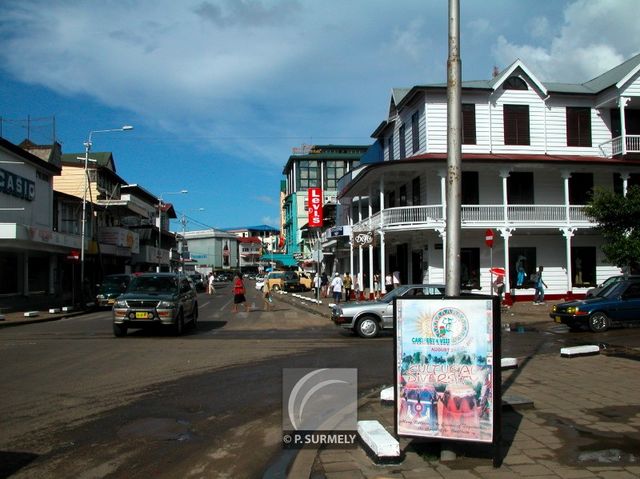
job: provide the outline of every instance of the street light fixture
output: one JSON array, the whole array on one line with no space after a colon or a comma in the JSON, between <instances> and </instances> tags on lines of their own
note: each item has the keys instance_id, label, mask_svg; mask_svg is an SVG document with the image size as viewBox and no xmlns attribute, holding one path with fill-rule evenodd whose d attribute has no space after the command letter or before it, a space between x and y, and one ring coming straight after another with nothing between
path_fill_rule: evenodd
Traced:
<instances>
[{"instance_id":1,"label":"street light fixture","mask_svg":"<svg viewBox=\"0 0 640 479\"><path fill-rule=\"evenodd\" d=\"M95 162L96 160L89 159L89 152L92 146L92 137L94 133L125 131L133 130L133 126L129 125L125 125L119 128L90 131L87 141L84 142L85 149L84 164L84 185L82 209L81 236L81 256L80 254L81 270L80 275L81 287L80 296L84 303L84 285L85 279L84 275L85 267L85 247L86 225L86 197L89 186L89 181L87 168L89 161Z\"/></svg>"},{"instance_id":2,"label":"street light fixture","mask_svg":"<svg viewBox=\"0 0 640 479\"><path fill-rule=\"evenodd\" d=\"M158 199L158 253L157 251L158 260L157 273L161 272L161 262L162 258L161 251L161 246L162 224L162 208L164 204L163 201L163 196L168 195L187 194L188 190L184 189L176 192L170 192L162 193Z\"/></svg>"}]
</instances>

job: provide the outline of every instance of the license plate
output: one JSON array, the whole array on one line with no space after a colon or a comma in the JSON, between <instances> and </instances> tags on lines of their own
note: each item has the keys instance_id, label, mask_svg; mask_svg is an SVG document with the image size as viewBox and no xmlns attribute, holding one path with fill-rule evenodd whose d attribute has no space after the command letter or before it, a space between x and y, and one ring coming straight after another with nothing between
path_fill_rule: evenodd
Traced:
<instances>
[{"instance_id":1,"label":"license plate","mask_svg":"<svg viewBox=\"0 0 640 479\"><path fill-rule=\"evenodd\" d=\"M561 317L557 316L555 316L555 322L560 323L561 323Z\"/></svg>"},{"instance_id":2,"label":"license plate","mask_svg":"<svg viewBox=\"0 0 640 479\"><path fill-rule=\"evenodd\" d=\"M135 314L135 318L138 319L146 319L150 317L150 313L144 312L136 312Z\"/></svg>"}]
</instances>

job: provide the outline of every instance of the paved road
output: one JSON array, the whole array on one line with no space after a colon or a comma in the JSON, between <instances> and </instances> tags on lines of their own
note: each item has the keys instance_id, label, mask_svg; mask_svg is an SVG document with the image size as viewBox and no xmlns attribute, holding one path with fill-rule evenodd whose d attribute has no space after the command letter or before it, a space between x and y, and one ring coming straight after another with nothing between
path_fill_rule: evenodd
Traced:
<instances>
[{"instance_id":1,"label":"paved road","mask_svg":"<svg viewBox=\"0 0 640 479\"><path fill-rule=\"evenodd\" d=\"M275 311L231 314L229 288L218 288L217 296L200 295L200 323L198 331L189 331L182 337L146 331L130 331L126 338L113 338L109 312L103 311L54 322L27 325L0 330L0 381L3 390L0 401L0 478L15 473L10 477L260 477L267 466L280 455L281 374L285 367L357 367L361 392L391 381L392 373L388 366L393 344L386 338L366 342L335 329L328 319L304 313L278 301ZM249 291L249 302L261 306L257 292Z\"/></svg>"},{"instance_id":2,"label":"paved road","mask_svg":"<svg viewBox=\"0 0 640 479\"><path fill-rule=\"evenodd\" d=\"M389 334L373 340L362 340L335 328L327 319L303 312L278 299L274 312L230 313L231 296L228 287L219 287L215 297L200 294L200 330L188 332L182 337L132 330L126 338L113 338L109 312L104 311L58 321L0 329L0 385L0 477L98 477L181 477L261 477L264 470L281 455L280 442L281 375L284 367L357 367L361 394L392 381L392 342ZM564 344L604 342L630 354L637 351L629 347L639 344L640 329L613 330L599 336L587 332L566 334L566 329L547 321L503 336L504 355L527 357ZM249 290L249 302L262 306L257 291Z\"/></svg>"}]
</instances>

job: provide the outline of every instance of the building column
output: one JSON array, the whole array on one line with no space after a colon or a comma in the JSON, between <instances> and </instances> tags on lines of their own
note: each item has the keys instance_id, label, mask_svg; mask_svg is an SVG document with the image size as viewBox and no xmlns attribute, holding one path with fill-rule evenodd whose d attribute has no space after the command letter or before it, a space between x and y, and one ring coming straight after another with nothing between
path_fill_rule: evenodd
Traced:
<instances>
[{"instance_id":1,"label":"building column","mask_svg":"<svg viewBox=\"0 0 640 479\"><path fill-rule=\"evenodd\" d=\"M563 179L564 187L564 196L565 212L565 216L567 224L570 224L570 195L569 180L571 177L571 172L564 171L560 174Z\"/></svg>"},{"instance_id":2,"label":"building column","mask_svg":"<svg viewBox=\"0 0 640 479\"><path fill-rule=\"evenodd\" d=\"M567 288L566 290L569 297L571 297L572 293L572 276L571 253L571 240L575 233L576 228L564 228L561 230L566 241L565 251L566 270L567 276Z\"/></svg>"},{"instance_id":3,"label":"building column","mask_svg":"<svg viewBox=\"0 0 640 479\"><path fill-rule=\"evenodd\" d=\"M508 177L510 176L510 172L507 170L500 170L499 175L502 179L502 185L503 207L503 220L505 227L508 225Z\"/></svg>"},{"instance_id":4,"label":"building column","mask_svg":"<svg viewBox=\"0 0 640 479\"><path fill-rule=\"evenodd\" d=\"M623 192L623 196L626 197L627 195L628 185L628 181L630 178L630 174L627 172L620 173L620 175L622 180Z\"/></svg>"},{"instance_id":5,"label":"building column","mask_svg":"<svg viewBox=\"0 0 640 479\"><path fill-rule=\"evenodd\" d=\"M368 267L368 277L369 299L373 299L373 277L374 273L373 268L373 244L369 244ZM371 185L369 188L369 192L368 213L370 219L373 215L373 203L372 199L373 197L373 191ZM363 266L363 262L362 249L360 258L361 270ZM372 226L372 237L373 235L373 224ZM362 288L364 292L364 284Z\"/></svg>"},{"instance_id":6,"label":"building column","mask_svg":"<svg viewBox=\"0 0 640 479\"><path fill-rule=\"evenodd\" d=\"M365 286L363 283L363 250L361 246L358 249L358 267L359 265L358 274L358 282L362 290L364 291ZM359 203L359 222L362 222L362 210L361 203ZM360 298L355 298L358 299Z\"/></svg>"},{"instance_id":7,"label":"building column","mask_svg":"<svg viewBox=\"0 0 640 479\"><path fill-rule=\"evenodd\" d=\"M512 234L513 229L507 228L499 228L498 230L503 238L504 246L504 264L505 274L504 283L505 303L509 305L513 304L513 303L510 291L510 271L509 248L509 239Z\"/></svg>"},{"instance_id":8,"label":"building column","mask_svg":"<svg viewBox=\"0 0 640 479\"><path fill-rule=\"evenodd\" d=\"M436 231L442 239L443 244L442 253L443 254L442 261L443 280L442 281L444 284L446 281L446 263L447 265L446 258L446 228L442 227L444 228L437 228Z\"/></svg>"},{"instance_id":9,"label":"building column","mask_svg":"<svg viewBox=\"0 0 640 479\"><path fill-rule=\"evenodd\" d=\"M626 132L625 109L626 105L630 102L630 98L626 97L619 97L619 105L621 132L621 138L622 142L621 147L621 151L622 155L625 155L627 151L626 144Z\"/></svg>"},{"instance_id":10,"label":"building column","mask_svg":"<svg viewBox=\"0 0 640 479\"><path fill-rule=\"evenodd\" d=\"M386 293L385 283L386 269L385 246L385 235L384 231L379 231L380 239L380 270L381 268L380 277L380 283L381 293L384 294Z\"/></svg>"}]
</instances>

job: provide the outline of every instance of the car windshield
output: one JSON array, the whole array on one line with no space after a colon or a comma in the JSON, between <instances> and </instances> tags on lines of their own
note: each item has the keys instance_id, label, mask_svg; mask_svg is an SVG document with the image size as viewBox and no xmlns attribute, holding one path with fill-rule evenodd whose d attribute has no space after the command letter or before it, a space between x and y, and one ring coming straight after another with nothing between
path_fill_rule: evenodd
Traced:
<instances>
[{"instance_id":1,"label":"car windshield","mask_svg":"<svg viewBox=\"0 0 640 479\"><path fill-rule=\"evenodd\" d=\"M128 276L106 276L103 280L102 286L107 287L118 287L123 283L128 283Z\"/></svg>"},{"instance_id":2,"label":"car windshield","mask_svg":"<svg viewBox=\"0 0 640 479\"><path fill-rule=\"evenodd\" d=\"M414 286L408 285L404 285L394 289L382 297L379 301L384 302L391 302L395 297L414 296L444 295L444 288L427 285Z\"/></svg>"},{"instance_id":3,"label":"car windshield","mask_svg":"<svg viewBox=\"0 0 640 479\"><path fill-rule=\"evenodd\" d=\"M159 294L174 293L176 290L178 285L177 278L172 276L140 276L134 278L127 289L127 293L136 293Z\"/></svg>"},{"instance_id":4,"label":"car windshield","mask_svg":"<svg viewBox=\"0 0 640 479\"><path fill-rule=\"evenodd\" d=\"M625 283L619 281L611 283L600 291L597 296L607 298L613 298L622 294L626 288L626 283Z\"/></svg>"}]
</instances>

